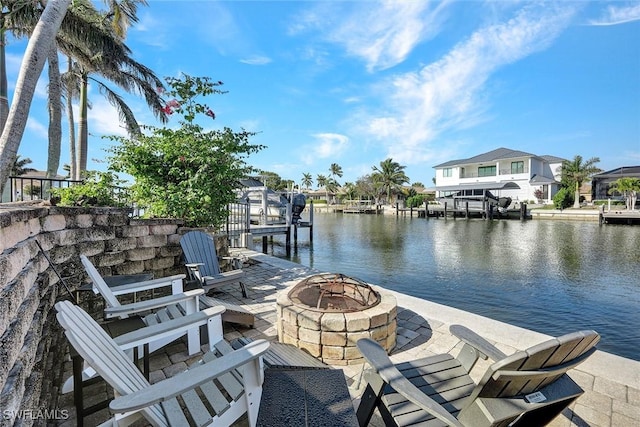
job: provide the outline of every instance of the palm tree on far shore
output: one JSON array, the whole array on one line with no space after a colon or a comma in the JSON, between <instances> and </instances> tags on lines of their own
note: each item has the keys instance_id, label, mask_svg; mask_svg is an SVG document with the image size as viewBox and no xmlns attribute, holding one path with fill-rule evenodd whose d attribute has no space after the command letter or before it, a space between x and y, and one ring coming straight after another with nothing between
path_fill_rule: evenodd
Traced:
<instances>
[{"instance_id":1,"label":"palm tree on far shore","mask_svg":"<svg viewBox=\"0 0 640 427\"><path fill-rule=\"evenodd\" d=\"M337 175L337 177L341 177L343 176L343 172L341 166L336 163L332 163L329 170L330 170L330 177L339 187L339 184L335 178Z\"/></svg>"},{"instance_id":2,"label":"palm tree on far shore","mask_svg":"<svg viewBox=\"0 0 640 427\"><path fill-rule=\"evenodd\" d=\"M626 208L629 210L635 210L635 205L637 200L637 196L640 191L640 179L628 177L624 177L612 182L608 191L610 195L617 192L625 197Z\"/></svg>"},{"instance_id":3,"label":"palm tree on far shore","mask_svg":"<svg viewBox=\"0 0 640 427\"><path fill-rule=\"evenodd\" d=\"M378 183L385 192L387 197L387 203L390 203L391 193L401 187L403 184L411 182L404 171L405 167L396 162L393 161L392 158L388 158L380 162L380 167L375 166L371 167L373 171L372 175L373 181Z\"/></svg>"},{"instance_id":4,"label":"palm tree on far shore","mask_svg":"<svg viewBox=\"0 0 640 427\"><path fill-rule=\"evenodd\" d=\"M327 185L329 180L326 176L322 174L318 174L316 178L316 182L319 190L320 187L324 187L325 191L325 199L328 203L329 202L328 197L328 190Z\"/></svg>"},{"instance_id":5,"label":"palm tree on far shore","mask_svg":"<svg viewBox=\"0 0 640 427\"><path fill-rule=\"evenodd\" d=\"M25 174L28 172L32 172L37 170L33 168L27 167L25 165L31 164L32 160L29 158L23 158L18 154L11 168L10 175L13 176L20 176Z\"/></svg>"},{"instance_id":6,"label":"palm tree on far shore","mask_svg":"<svg viewBox=\"0 0 640 427\"><path fill-rule=\"evenodd\" d=\"M311 186L313 183L312 175L309 173L303 173L303 176L301 182L302 186L303 186L308 190Z\"/></svg>"},{"instance_id":7,"label":"palm tree on far shore","mask_svg":"<svg viewBox=\"0 0 640 427\"><path fill-rule=\"evenodd\" d=\"M579 190L582 184L593 175L602 171L601 169L595 166L600 160L597 156L584 161L581 155L576 155L572 161L564 161L561 167L562 169L562 182L567 188L572 187L575 189L574 208L580 208L580 197Z\"/></svg>"}]
</instances>

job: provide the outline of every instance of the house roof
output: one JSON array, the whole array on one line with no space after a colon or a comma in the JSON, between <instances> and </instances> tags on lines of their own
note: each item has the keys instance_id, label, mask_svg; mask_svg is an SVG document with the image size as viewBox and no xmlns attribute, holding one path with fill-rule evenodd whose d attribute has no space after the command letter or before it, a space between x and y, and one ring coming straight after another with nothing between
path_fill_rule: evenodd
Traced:
<instances>
[{"instance_id":1,"label":"house roof","mask_svg":"<svg viewBox=\"0 0 640 427\"><path fill-rule=\"evenodd\" d=\"M506 181L502 182L481 182L477 183L465 184L446 186L436 187L435 189L438 191L450 191L473 190L486 190L509 189L518 189L522 188L516 183L511 181Z\"/></svg>"},{"instance_id":2,"label":"house roof","mask_svg":"<svg viewBox=\"0 0 640 427\"><path fill-rule=\"evenodd\" d=\"M550 155L541 155L543 156L538 156L549 163L561 163L567 160L556 156Z\"/></svg>"},{"instance_id":3,"label":"house roof","mask_svg":"<svg viewBox=\"0 0 640 427\"><path fill-rule=\"evenodd\" d=\"M625 166L627 167L622 167L614 169L609 171L594 175L593 178L605 178L609 177L630 176L640 176L640 166Z\"/></svg>"},{"instance_id":4,"label":"house roof","mask_svg":"<svg viewBox=\"0 0 640 427\"><path fill-rule=\"evenodd\" d=\"M538 175L534 175L530 180L529 182L532 184L540 184L538 185L547 184L559 184L559 182L552 178L550 178Z\"/></svg>"},{"instance_id":5,"label":"house roof","mask_svg":"<svg viewBox=\"0 0 640 427\"><path fill-rule=\"evenodd\" d=\"M497 160L521 157L538 157L540 156L525 152L502 147L467 159L462 159L449 161L433 167L438 168L457 165L471 164L496 161Z\"/></svg>"}]
</instances>

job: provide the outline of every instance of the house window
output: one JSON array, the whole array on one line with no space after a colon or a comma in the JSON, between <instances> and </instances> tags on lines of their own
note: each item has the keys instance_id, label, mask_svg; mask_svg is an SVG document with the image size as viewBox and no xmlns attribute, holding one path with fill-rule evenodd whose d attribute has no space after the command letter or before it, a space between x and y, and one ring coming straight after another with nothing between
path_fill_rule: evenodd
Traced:
<instances>
[{"instance_id":1,"label":"house window","mask_svg":"<svg viewBox=\"0 0 640 427\"><path fill-rule=\"evenodd\" d=\"M478 167L478 175L479 177L492 176L496 176L496 167L495 165L493 166L484 166Z\"/></svg>"},{"instance_id":2,"label":"house window","mask_svg":"<svg viewBox=\"0 0 640 427\"><path fill-rule=\"evenodd\" d=\"M514 174L524 173L524 162L522 161L517 161L515 162L511 162L511 173Z\"/></svg>"},{"instance_id":3,"label":"house window","mask_svg":"<svg viewBox=\"0 0 640 427\"><path fill-rule=\"evenodd\" d=\"M444 168L443 171L443 177L452 177L452 168Z\"/></svg>"}]
</instances>

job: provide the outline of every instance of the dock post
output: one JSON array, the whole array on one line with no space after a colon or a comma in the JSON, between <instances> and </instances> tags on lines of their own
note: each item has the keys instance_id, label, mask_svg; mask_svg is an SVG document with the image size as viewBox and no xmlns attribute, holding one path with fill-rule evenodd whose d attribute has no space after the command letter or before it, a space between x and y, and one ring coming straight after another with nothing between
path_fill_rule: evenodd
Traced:
<instances>
[{"instance_id":1,"label":"dock post","mask_svg":"<svg viewBox=\"0 0 640 427\"><path fill-rule=\"evenodd\" d=\"M289 226L288 228L287 226L286 236L285 241L286 239L285 247L286 245L286 256L289 257L290 257L291 253L291 226Z\"/></svg>"},{"instance_id":2,"label":"dock post","mask_svg":"<svg viewBox=\"0 0 640 427\"><path fill-rule=\"evenodd\" d=\"M396 216L399 216L399 204L397 201L395 205L396 211Z\"/></svg>"},{"instance_id":3,"label":"dock post","mask_svg":"<svg viewBox=\"0 0 640 427\"><path fill-rule=\"evenodd\" d=\"M310 242L313 242L313 221L314 211L313 204L313 200L311 200L310 203L310 211L309 230L309 236Z\"/></svg>"},{"instance_id":4,"label":"dock post","mask_svg":"<svg viewBox=\"0 0 640 427\"><path fill-rule=\"evenodd\" d=\"M266 235L262 237L262 252L265 254L267 254L268 250L268 239Z\"/></svg>"},{"instance_id":5,"label":"dock post","mask_svg":"<svg viewBox=\"0 0 640 427\"><path fill-rule=\"evenodd\" d=\"M601 227L604 223L604 205L601 205L599 208L599 224Z\"/></svg>"},{"instance_id":6,"label":"dock post","mask_svg":"<svg viewBox=\"0 0 640 427\"><path fill-rule=\"evenodd\" d=\"M469 219L469 203L467 200L465 203L465 215L466 219Z\"/></svg>"},{"instance_id":7,"label":"dock post","mask_svg":"<svg viewBox=\"0 0 640 427\"><path fill-rule=\"evenodd\" d=\"M294 247L297 247L298 233L298 228L297 224L295 224L293 225L294 229Z\"/></svg>"}]
</instances>

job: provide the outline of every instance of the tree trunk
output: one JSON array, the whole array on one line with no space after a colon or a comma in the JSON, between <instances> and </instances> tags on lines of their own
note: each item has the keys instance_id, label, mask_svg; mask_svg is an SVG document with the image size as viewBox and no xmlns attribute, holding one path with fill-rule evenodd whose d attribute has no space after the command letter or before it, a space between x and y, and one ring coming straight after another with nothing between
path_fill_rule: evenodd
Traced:
<instances>
[{"instance_id":1,"label":"tree trunk","mask_svg":"<svg viewBox=\"0 0 640 427\"><path fill-rule=\"evenodd\" d=\"M0 135L3 131L7 120L9 107L8 102L8 91L6 67L6 53L5 49L6 45L6 32L4 29L4 23L0 22L2 24L2 28L0 28Z\"/></svg>"},{"instance_id":2,"label":"tree trunk","mask_svg":"<svg viewBox=\"0 0 640 427\"><path fill-rule=\"evenodd\" d=\"M580 195L579 191L580 183L576 181L576 185L574 197L575 197L574 202L573 208L580 208Z\"/></svg>"},{"instance_id":3,"label":"tree trunk","mask_svg":"<svg viewBox=\"0 0 640 427\"><path fill-rule=\"evenodd\" d=\"M87 93L88 89L88 78L86 72L81 75L80 97L78 133L78 151L77 149L78 160L76 166L76 174L75 179L80 180L82 176L82 172L86 171L87 165L88 133L88 120L87 116L88 112L88 97Z\"/></svg>"},{"instance_id":4,"label":"tree trunk","mask_svg":"<svg viewBox=\"0 0 640 427\"><path fill-rule=\"evenodd\" d=\"M66 104L69 132L69 150L70 148L69 163L70 168L69 175L70 179L75 179L77 171L76 148L75 128L73 106L73 101L75 90L75 83L68 82L71 87L67 88ZM68 70L70 76L73 69L73 61L71 57L68 57Z\"/></svg>"},{"instance_id":5,"label":"tree trunk","mask_svg":"<svg viewBox=\"0 0 640 427\"><path fill-rule=\"evenodd\" d=\"M49 140L46 178L54 178L57 174L60 161L62 132L61 129L61 121L62 117L61 110L61 81L57 49L55 41L51 46L48 59L49 73L49 88L48 92L49 100L49 123L48 134Z\"/></svg>"},{"instance_id":6,"label":"tree trunk","mask_svg":"<svg viewBox=\"0 0 640 427\"><path fill-rule=\"evenodd\" d=\"M4 188L14 161L25 129L31 103L38 79L41 73L48 55L50 47L57 33L71 0L49 0L29 40L16 84L13 101L8 116L7 122L0 138L0 195Z\"/></svg>"}]
</instances>

